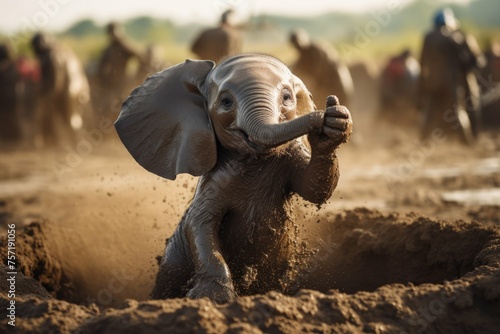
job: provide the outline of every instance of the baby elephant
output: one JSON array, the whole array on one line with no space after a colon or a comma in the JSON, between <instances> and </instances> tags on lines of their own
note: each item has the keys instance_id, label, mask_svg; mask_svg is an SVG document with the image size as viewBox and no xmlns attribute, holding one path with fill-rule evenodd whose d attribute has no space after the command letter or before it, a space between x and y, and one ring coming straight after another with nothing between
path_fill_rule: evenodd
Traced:
<instances>
[{"instance_id":1,"label":"baby elephant","mask_svg":"<svg viewBox=\"0 0 500 334\"><path fill-rule=\"evenodd\" d=\"M226 59L217 66L211 61L195 61L189 60L151 76L125 101L115 126L123 143L136 161L149 171L163 177L174 180L179 173L188 173L200 177L193 199L172 237L168 241L152 295L156 299L188 296L192 298L207 297L217 303L225 303L240 295L276 290L287 292L291 284L290 274L296 248L294 226L291 220L291 196L296 194L313 203L322 204L331 196L339 177L336 149L347 140L352 131L352 121L349 111L332 96L328 97L326 111L316 111L310 95L303 83L280 61L270 56L255 54L243 54ZM308 146L299 137L307 134Z\"/></svg>"}]
</instances>

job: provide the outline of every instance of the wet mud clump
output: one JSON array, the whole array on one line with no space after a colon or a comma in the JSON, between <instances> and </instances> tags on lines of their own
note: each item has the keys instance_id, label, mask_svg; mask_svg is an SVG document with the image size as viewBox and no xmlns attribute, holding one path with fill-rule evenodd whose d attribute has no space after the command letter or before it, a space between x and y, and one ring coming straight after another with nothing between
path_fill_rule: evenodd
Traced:
<instances>
[{"instance_id":1,"label":"wet mud clump","mask_svg":"<svg viewBox=\"0 0 500 334\"><path fill-rule=\"evenodd\" d=\"M99 309L94 305L83 306L59 300L28 295L17 298L18 315L17 326L18 332L139 333L187 333L191 332L222 333L362 332L375 333L478 333L495 332L500 326L500 231L496 226L463 221L447 222L411 214L387 214L365 209L359 209L339 214L322 214L319 223L311 226L307 240L319 250L302 270L301 290L291 297L272 291L265 294L240 297L228 304L216 305L206 299L193 300L184 298L180 299L145 301L127 300L118 308ZM0 307L7 306L8 300L3 292L0 296Z\"/></svg>"}]
</instances>

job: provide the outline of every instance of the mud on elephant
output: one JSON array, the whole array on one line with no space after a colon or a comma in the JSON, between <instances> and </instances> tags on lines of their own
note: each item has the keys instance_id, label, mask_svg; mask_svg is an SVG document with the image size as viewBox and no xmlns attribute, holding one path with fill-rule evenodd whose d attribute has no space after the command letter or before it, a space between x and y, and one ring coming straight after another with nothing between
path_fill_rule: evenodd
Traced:
<instances>
[{"instance_id":1,"label":"mud on elephant","mask_svg":"<svg viewBox=\"0 0 500 334\"><path fill-rule=\"evenodd\" d=\"M326 111L316 111L309 92L301 81L279 60L266 55L246 54L228 58L217 66L211 61L187 61L156 74L135 90L125 102L115 126L122 141L133 157L147 170L165 178L174 179L178 173L188 173L200 177L193 199L172 237L168 241L152 295L155 298L170 298L187 296L193 298L208 297L215 302L224 303L240 295L265 292L272 289L287 292L296 287L289 273L296 251L291 213L291 196L296 194L313 203L322 204L330 197L337 184L339 173L336 149L349 138L352 128L350 112L332 96L328 97ZM306 134L310 149L301 139Z\"/></svg>"}]
</instances>

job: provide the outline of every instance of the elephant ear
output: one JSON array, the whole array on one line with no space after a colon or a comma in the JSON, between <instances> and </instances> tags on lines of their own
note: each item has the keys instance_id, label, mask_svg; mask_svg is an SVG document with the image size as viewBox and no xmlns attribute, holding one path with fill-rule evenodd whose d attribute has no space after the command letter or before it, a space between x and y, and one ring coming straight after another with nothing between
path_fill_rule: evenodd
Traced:
<instances>
[{"instance_id":1,"label":"elephant ear","mask_svg":"<svg viewBox=\"0 0 500 334\"><path fill-rule=\"evenodd\" d=\"M149 171L162 177L174 180L177 174L186 173L196 176L202 175L212 169L217 160L215 135L205 105L205 98L200 92L207 76L215 65L212 61L202 61L186 60L185 62L166 69L151 76L140 86L135 89L122 105L122 109L115 123L115 127L120 138L124 145L138 163Z\"/></svg>"},{"instance_id":2,"label":"elephant ear","mask_svg":"<svg viewBox=\"0 0 500 334\"><path fill-rule=\"evenodd\" d=\"M316 107L312 99L312 95L307 88L300 78L294 75L294 85L295 93L297 104L297 115L300 116L316 110Z\"/></svg>"}]
</instances>

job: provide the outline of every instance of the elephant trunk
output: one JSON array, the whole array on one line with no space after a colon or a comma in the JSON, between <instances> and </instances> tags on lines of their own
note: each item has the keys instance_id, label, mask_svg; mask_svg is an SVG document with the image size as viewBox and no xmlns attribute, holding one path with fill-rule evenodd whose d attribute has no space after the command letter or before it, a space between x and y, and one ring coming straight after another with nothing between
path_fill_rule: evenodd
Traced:
<instances>
[{"instance_id":1,"label":"elephant trunk","mask_svg":"<svg viewBox=\"0 0 500 334\"><path fill-rule=\"evenodd\" d=\"M287 142L306 134L316 129L320 129L323 124L324 113L320 111L315 111L296 118L292 120L279 123L273 123L269 124L261 121L252 122L246 131L248 136L249 141L259 146L267 148L276 147Z\"/></svg>"}]
</instances>

